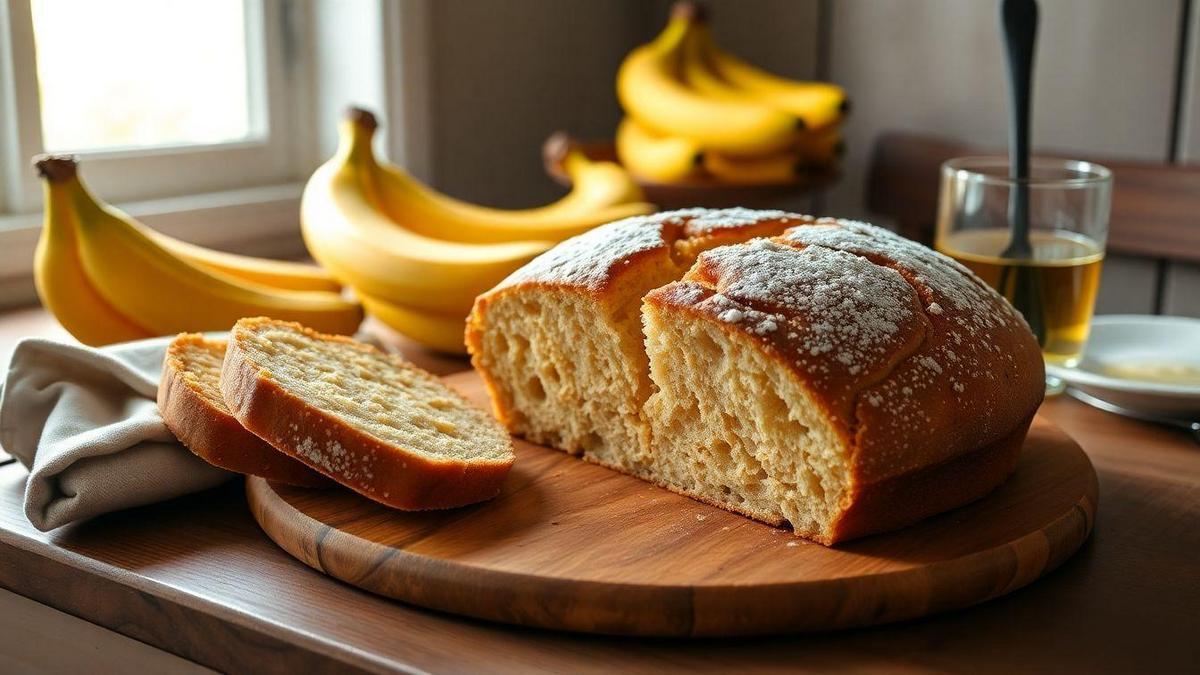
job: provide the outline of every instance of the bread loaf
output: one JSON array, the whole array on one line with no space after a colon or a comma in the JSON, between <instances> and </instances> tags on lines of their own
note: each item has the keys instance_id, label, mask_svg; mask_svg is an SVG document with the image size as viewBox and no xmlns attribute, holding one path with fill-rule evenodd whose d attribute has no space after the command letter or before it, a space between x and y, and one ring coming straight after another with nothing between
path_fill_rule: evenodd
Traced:
<instances>
[{"instance_id":1,"label":"bread loaf","mask_svg":"<svg viewBox=\"0 0 1200 675\"><path fill-rule=\"evenodd\" d=\"M467 342L475 365L487 383L498 418L515 434L612 467L632 471L649 447L649 427L642 408L651 390L639 311L644 294L683 275L703 249L781 233L804 219L782 212L725 211L719 217L702 209L624 220L591 231L563 243L526 265L477 301L467 327Z\"/></svg>"},{"instance_id":2,"label":"bread loaf","mask_svg":"<svg viewBox=\"0 0 1200 675\"><path fill-rule=\"evenodd\" d=\"M244 428L230 413L219 391L219 380L226 347L224 340L208 339L199 334L180 334L169 345L165 357L157 401L164 423L186 448L209 463L231 471L258 476L271 480L298 486L319 487L332 485L331 481L298 461L283 454Z\"/></svg>"},{"instance_id":3,"label":"bread loaf","mask_svg":"<svg viewBox=\"0 0 1200 675\"><path fill-rule=\"evenodd\" d=\"M1043 366L1038 346L1023 319L1006 301L966 269L936 252L877 227L855 222L737 209L674 212L616 222L562 243L477 300L468 323L467 343L476 368L484 375L498 418L520 435L774 525L788 524L800 535L828 544L901 526L976 499L998 485L1011 471L1028 426L1043 397ZM720 234L701 242L686 233L707 228Z\"/></svg>"},{"instance_id":4,"label":"bread loaf","mask_svg":"<svg viewBox=\"0 0 1200 675\"><path fill-rule=\"evenodd\" d=\"M324 335L294 323L261 318L241 319L232 329L220 379L220 389L227 406L241 424L279 450L337 482L385 505L406 511L457 507L495 497L515 458L510 437L493 419L432 375L397 357L346 337Z\"/></svg>"}]
</instances>

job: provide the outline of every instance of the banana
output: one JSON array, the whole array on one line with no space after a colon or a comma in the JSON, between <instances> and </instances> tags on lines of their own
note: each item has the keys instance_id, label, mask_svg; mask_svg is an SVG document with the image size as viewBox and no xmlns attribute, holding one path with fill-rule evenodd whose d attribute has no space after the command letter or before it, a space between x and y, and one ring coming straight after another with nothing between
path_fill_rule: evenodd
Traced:
<instances>
[{"instance_id":1,"label":"banana","mask_svg":"<svg viewBox=\"0 0 1200 675\"><path fill-rule=\"evenodd\" d=\"M673 182L687 179L696 175L703 154L699 145L691 139L677 136L661 136L646 129L631 117L625 117L619 124L616 134L616 151L621 163L632 173L645 179L661 182Z\"/></svg>"},{"instance_id":2,"label":"banana","mask_svg":"<svg viewBox=\"0 0 1200 675\"><path fill-rule=\"evenodd\" d=\"M806 163L799 153L793 150L754 157L740 157L711 152L705 153L703 161L704 169L720 181L729 183L759 185L791 183L796 180Z\"/></svg>"},{"instance_id":3,"label":"banana","mask_svg":"<svg viewBox=\"0 0 1200 675\"><path fill-rule=\"evenodd\" d=\"M301 205L302 234L312 256L339 279L362 294L418 309L467 315L475 296L487 290L513 271L555 244L548 239L476 244L439 240L416 233L389 218L381 209L374 176L369 166L370 134L344 128L337 154L313 174L305 188ZM356 125L355 120L346 120L343 125Z\"/></svg>"},{"instance_id":4,"label":"banana","mask_svg":"<svg viewBox=\"0 0 1200 675\"><path fill-rule=\"evenodd\" d=\"M119 312L101 296L85 275L80 261L77 238L77 214L71 203L72 193L79 188L74 161L52 157L39 157L34 161L44 181L45 205L45 220L35 253L35 284L42 303L71 335L86 345L97 346L150 337L154 334Z\"/></svg>"},{"instance_id":5,"label":"banana","mask_svg":"<svg viewBox=\"0 0 1200 675\"><path fill-rule=\"evenodd\" d=\"M430 348L447 353L461 355L467 353L464 342L465 316L446 315L413 309L360 293L359 296L369 314L375 317L391 328Z\"/></svg>"},{"instance_id":6,"label":"banana","mask_svg":"<svg viewBox=\"0 0 1200 675\"><path fill-rule=\"evenodd\" d=\"M735 154L761 154L779 150L794 142L795 131L803 125L797 116L747 97L730 99L708 96L693 89L682 81L680 71L685 41L698 21L696 7L687 2L676 5L664 31L652 42L637 48L624 60L617 74L617 96L626 112L654 132L691 138L705 148Z\"/></svg>"},{"instance_id":7,"label":"banana","mask_svg":"<svg viewBox=\"0 0 1200 675\"><path fill-rule=\"evenodd\" d=\"M797 147L807 166L819 168L828 167L837 163L844 151L844 143L840 132L835 126L826 129L801 134L797 142Z\"/></svg>"},{"instance_id":8,"label":"banana","mask_svg":"<svg viewBox=\"0 0 1200 675\"><path fill-rule=\"evenodd\" d=\"M151 232L154 239L165 248L181 258L207 270L221 272L233 277L281 289L339 292L342 287L329 272L315 265L240 255L206 248L166 236L156 232Z\"/></svg>"},{"instance_id":9,"label":"banana","mask_svg":"<svg viewBox=\"0 0 1200 675\"><path fill-rule=\"evenodd\" d=\"M799 117L808 130L824 129L837 123L848 109L848 101L842 88L829 83L796 81L781 77L762 70L721 49L715 44L708 26L701 21L693 29L698 48L697 56L706 70L710 68L718 84L744 95L746 99L755 100Z\"/></svg>"},{"instance_id":10,"label":"banana","mask_svg":"<svg viewBox=\"0 0 1200 675\"><path fill-rule=\"evenodd\" d=\"M202 268L174 254L160 243L152 231L110 206L97 202L75 173L72 181L66 181L57 205L73 219L81 270L101 298L118 312L155 335L226 329L242 317L263 315L300 322L325 332L348 334L355 332L362 317L362 306L329 292L278 289Z\"/></svg>"},{"instance_id":11,"label":"banana","mask_svg":"<svg viewBox=\"0 0 1200 675\"><path fill-rule=\"evenodd\" d=\"M211 249L179 240L146 228L123 212L109 207L109 214L145 232L164 248L181 258L208 270L219 272L241 279L281 289L340 292L342 286L326 271L314 265L240 255ZM70 178L59 181L47 178L47 190L54 187L56 194L74 191L84 192L75 199L85 201L91 198L77 176L77 164L70 158L45 156L37 160L40 172L43 164L60 174L69 174ZM73 199L62 199L59 211L72 203ZM47 191L47 205L51 194Z\"/></svg>"},{"instance_id":12,"label":"banana","mask_svg":"<svg viewBox=\"0 0 1200 675\"><path fill-rule=\"evenodd\" d=\"M563 146L563 166L572 180L572 189L565 197L549 205L533 209L507 210L482 207L451 198L422 184L397 166L379 161L372 151L370 141L377 127L375 117L366 110L352 109L341 130L354 143L364 140L366 151L355 155L359 170L375 184L379 208L392 220L415 233L434 238L469 243L487 243L523 240L560 240L574 236L602 224L627 217L652 212L655 207L644 202L640 188L620 166L611 162L592 162L576 148Z\"/></svg>"}]
</instances>

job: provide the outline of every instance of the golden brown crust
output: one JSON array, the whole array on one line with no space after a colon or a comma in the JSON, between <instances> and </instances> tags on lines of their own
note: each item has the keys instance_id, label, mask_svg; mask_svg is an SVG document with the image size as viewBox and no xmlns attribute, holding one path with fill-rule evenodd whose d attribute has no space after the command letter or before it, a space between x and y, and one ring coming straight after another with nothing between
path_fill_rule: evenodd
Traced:
<instances>
[{"instance_id":1,"label":"golden brown crust","mask_svg":"<svg viewBox=\"0 0 1200 675\"><path fill-rule=\"evenodd\" d=\"M849 253L901 274L917 294L927 331L922 343L880 381L861 390L856 401L856 481L871 483L945 461L998 441L1039 408L1044 396L1044 365L1039 346L1021 316L1001 296L965 268L949 258L885 230L852 221L820 219L813 226L792 229L778 239L793 247L817 246Z\"/></svg>"},{"instance_id":2,"label":"golden brown crust","mask_svg":"<svg viewBox=\"0 0 1200 675\"><path fill-rule=\"evenodd\" d=\"M157 399L158 407L165 424L185 447L210 464L234 472L258 476L274 481L302 487L330 487L331 481L298 461L284 455L242 426L228 411L217 406L185 377L179 356L173 350L183 343L207 342L202 336L182 334L173 341L165 359Z\"/></svg>"},{"instance_id":3,"label":"golden brown crust","mask_svg":"<svg viewBox=\"0 0 1200 675\"><path fill-rule=\"evenodd\" d=\"M875 483L857 485L849 507L841 514L830 537L820 543L829 545L871 534L897 529L978 500L1002 484L1015 467L1025 437L1036 412L1020 422L1007 434L988 444L940 463L928 466Z\"/></svg>"},{"instance_id":4,"label":"golden brown crust","mask_svg":"<svg viewBox=\"0 0 1200 675\"><path fill-rule=\"evenodd\" d=\"M541 290L583 294L612 309L627 285L646 286L642 279L655 278L657 285L682 276L700 253L719 246L743 242L751 238L777 235L792 227L815 222L815 218L787 212L740 209L703 209L695 208L632 217L602 226L562 243L515 272L491 290L477 297L466 324L465 343L473 365L483 378L496 418L513 432L514 411L504 385L484 363L483 334L487 327L487 311L494 302L510 294ZM634 305L626 310L636 312Z\"/></svg>"},{"instance_id":5,"label":"golden brown crust","mask_svg":"<svg viewBox=\"0 0 1200 675\"><path fill-rule=\"evenodd\" d=\"M974 500L997 486L1011 470L1029 424L1043 398L1043 365L1039 347L1019 314L1000 296L955 261L879 228L848 221L765 213L758 223L752 211L741 211L751 228L701 233L688 228L703 210L645 217L637 222L653 231L644 237L609 226L594 230L586 240L550 252L478 300L469 322L466 340L502 420L516 415L481 355L488 305L498 297L533 290L585 293L601 304L617 292L622 280L646 268L673 267L679 276L692 260L696 261L684 278L646 293L644 303L717 326L732 338L745 339L793 376L823 411L847 454L849 481L840 512L822 543L826 544L901 526ZM774 238L713 250L716 246L744 241L748 231ZM794 225L781 233L780 223Z\"/></svg>"},{"instance_id":6,"label":"golden brown crust","mask_svg":"<svg viewBox=\"0 0 1200 675\"><path fill-rule=\"evenodd\" d=\"M779 211L759 211L738 208L734 209L686 209L633 217L607 224L561 243L521 268L478 299L483 300L517 289L531 287L583 290L601 298L625 278L637 274L638 266L650 263L674 267L681 276L701 252L722 245L741 242L754 237L777 235L792 227L816 222L812 217Z\"/></svg>"},{"instance_id":7,"label":"golden brown crust","mask_svg":"<svg viewBox=\"0 0 1200 675\"><path fill-rule=\"evenodd\" d=\"M951 260L879 229L845 221L824 220L791 230L769 242L723 249L701 256L684 280L650 292L644 302L715 325L750 342L807 388L849 450L850 486L843 500L844 510L824 544L898 527L978 498L1001 482L1013 466L1025 432L1043 397L1043 365L1038 345L1019 315L1000 296ZM883 306L887 328L876 330L869 350L862 344L872 328L864 317ZM843 341L825 339L848 326Z\"/></svg>"},{"instance_id":8,"label":"golden brown crust","mask_svg":"<svg viewBox=\"0 0 1200 675\"><path fill-rule=\"evenodd\" d=\"M227 405L241 424L282 452L341 484L375 501L397 509L422 510L453 508L487 500L497 495L513 461L511 455L508 459L433 460L418 453L383 441L363 430L348 425L261 375L258 367L251 362L235 336L231 336L221 375L221 390ZM296 447L296 439L315 439L322 445L345 453L349 463L367 469L350 472L332 470ZM243 319L238 325L254 326L258 322L286 325L318 339L337 342L367 351L375 349L346 337L325 335L296 324L265 319ZM448 390L466 406L472 405L456 391ZM390 357L398 367L416 369L411 365Z\"/></svg>"}]
</instances>

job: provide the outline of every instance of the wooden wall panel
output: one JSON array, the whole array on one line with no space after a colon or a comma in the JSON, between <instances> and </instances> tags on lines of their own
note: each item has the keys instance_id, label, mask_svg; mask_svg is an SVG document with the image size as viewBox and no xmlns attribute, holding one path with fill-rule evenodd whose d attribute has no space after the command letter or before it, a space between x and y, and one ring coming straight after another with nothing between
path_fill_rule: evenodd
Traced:
<instances>
[{"instance_id":1,"label":"wooden wall panel","mask_svg":"<svg viewBox=\"0 0 1200 675\"><path fill-rule=\"evenodd\" d=\"M887 128L937 133L983 144L1004 144L1006 131L1006 91L995 1L931 0L840 0L832 3L830 77L847 88L856 105L850 121L845 181L832 191L827 209L830 214L863 216L863 177L874 137ZM1092 153L1165 160L1169 141L1180 5L1174 1L1130 2L1123 0L1058 0L1043 2L1034 97L1034 143L1058 148L1087 150Z\"/></svg>"}]
</instances>

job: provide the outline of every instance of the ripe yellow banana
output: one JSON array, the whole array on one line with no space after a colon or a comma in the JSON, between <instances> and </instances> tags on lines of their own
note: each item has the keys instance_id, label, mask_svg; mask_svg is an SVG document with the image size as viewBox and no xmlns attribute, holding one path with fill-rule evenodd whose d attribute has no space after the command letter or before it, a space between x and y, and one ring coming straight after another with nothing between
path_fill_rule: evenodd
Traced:
<instances>
[{"instance_id":1,"label":"ripe yellow banana","mask_svg":"<svg viewBox=\"0 0 1200 675\"><path fill-rule=\"evenodd\" d=\"M681 78L683 48L689 34L697 23L696 8L689 4L677 5L666 28L653 42L634 49L622 64L617 75L617 95L626 112L651 130L664 135L676 135L691 138L705 148L735 154L761 154L781 149L794 142L795 131L803 125L797 116L750 98L726 99L706 95L688 86Z\"/></svg>"},{"instance_id":2,"label":"ripe yellow banana","mask_svg":"<svg viewBox=\"0 0 1200 675\"><path fill-rule=\"evenodd\" d=\"M357 329L362 317L361 305L327 291L297 291L274 288L203 268L181 258L162 245L152 231L112 207L96 201L73 171L70 179L51 189L60 191L61 198L56 205L74 222L78 254L83 274L108 305L157 336L184 331L226 330L242 317L262 315L298 321L324 332L351 334Z\"/></svg>"},{"instance_id":3,"label":"ripe yellow banana","mask_svg":"<svg viewBox=\"0 0 1200 675\"><path fill-rule=\"evenodd\" d=\"M380 209L395 222L418 234L440 239L470 243L507 242L521 240L562 240L608 222L653 211L653 205L645 203L640 189L626 171L613 162L592 162L576 149L565 148L564 168L572 180L572 190L557 202L538 208L515 210L494 209L475 205L452 198L423 185L397 166L379 161L371 150L370 140L378 124L370 112L354 109L342 127L342 134L350 136L349 143L355 143L357 137L365 138L366 151L355 155L359 170L374 183Z\"/></svg>"},{"instance_id":4,"label":"ripe yellow banana","mask_svg":"<svg viewBox=\"0 0 1200 675\"><path fill-rule=\"evenodd\" d=\"M391 328L411 338L424 345L443 352L462 355L466 353L464 341L464 317L456 315L446 315L410 308L360 293L360 298L369 314L375 317Z\"/></svg>"},{"instance_id":5,"label":"ripe yellow banana","mask_svg":"<svg viewBox=\"0 0 1200 675\"><path fill-rule=\"evenodd\" d=\"M153 238L162 246L181 258L208 270L221 272L233 277L281 289L339 292L342 286L329 272L315 265L247 256L209 249L169 237L152 231Z\"/></svg>"},{"instance_id":6,"label":"ripe yellow banana","mask_svg":"<svg viewBox=\"0 0 1200 675\"><path fill-rule=\"evenodd\" d=\"M721 49L716 45L706 24L701 22L694 26L694 34L698 49L692 58L700 59L699 66L706 70L710 69L718 89L724 88L743 95L745 99L757 101L798 116L808 130L818 130L836 124L848 109L848 102L843 89L830 83L797 81L781 77L762 70ZM711 94L716 93L708 86L714 83L708 80L693 85Z\"/></svg>"},{"instance_id":7,"label":"ripe yellow banana","mask_svg":"<svg viewBox=\"0 0 1200 675\"><path fill-rule=\"evenodd\" d=\"M339 279L362 294L414 308L467 316L475 296L489 289L513 271L554 244L544 240L472 244L435 239L417 233L390 219L381 209L373 172L364 168L370 151L370 134L347 129L343 131L338 153L314 173L306 186L301 205L302 232L308 249L315 259ZM356 125L352 119L343 124Z\"/></svg>"},{"instance_id":8,"label":"ripe yellow banana","mask_svg":"<svg viewBox=\"0 0 1200 675\"><path fill-rule=\"evenodd\" d=\"M805 160L794 149L774 154L754 157L741 157L712 152L705 153L703 162L705 170L720 181L729 183L758 185L788 183L795 180L806 164Z\"/></svg>"},{"instance_id":9,"label":"ripe yellow banana","mask_svg":"<svg viewBox=\"0 0 1200 675\"><path fill-rule=\"evenodd\" d=\"M625 117L619 124L616 134L616 149L618 158L630 172L645 179L661 182L672 182L686 179L697 174L702 158L702 150L696 142L688 138L677 136L664 136L656 134L646 129L631 117Z\"/></svg>"},{"instance_id":10,"label":"ripe yellow banana","mask_svg":"<svg viewBox=\"0 0 1200 675\"><path fill-rule=\"evenodd\" d=\"M797 147L806 164L811 167L828 167L838 162L844 150L844 145L841 133L835 126L825 129L802 134L797 142Z\"/></svg>"},{"instance_id":11,"label":"ripe yellow banana","mask_svg":"<svg viewBox=\"0 0 1200 675\"><path fill-rule=\"evenodd\" d=\"M119 312L101 296L84 274L78 248L76 212L72 205L72 193L79 188L74 161L45 157L37 161L38 170L44 179L45 219L35 254L35 284L42 303L71 335L86 345L97 346L150 337L154 334Z\"/></svg>"}]
</instances>

